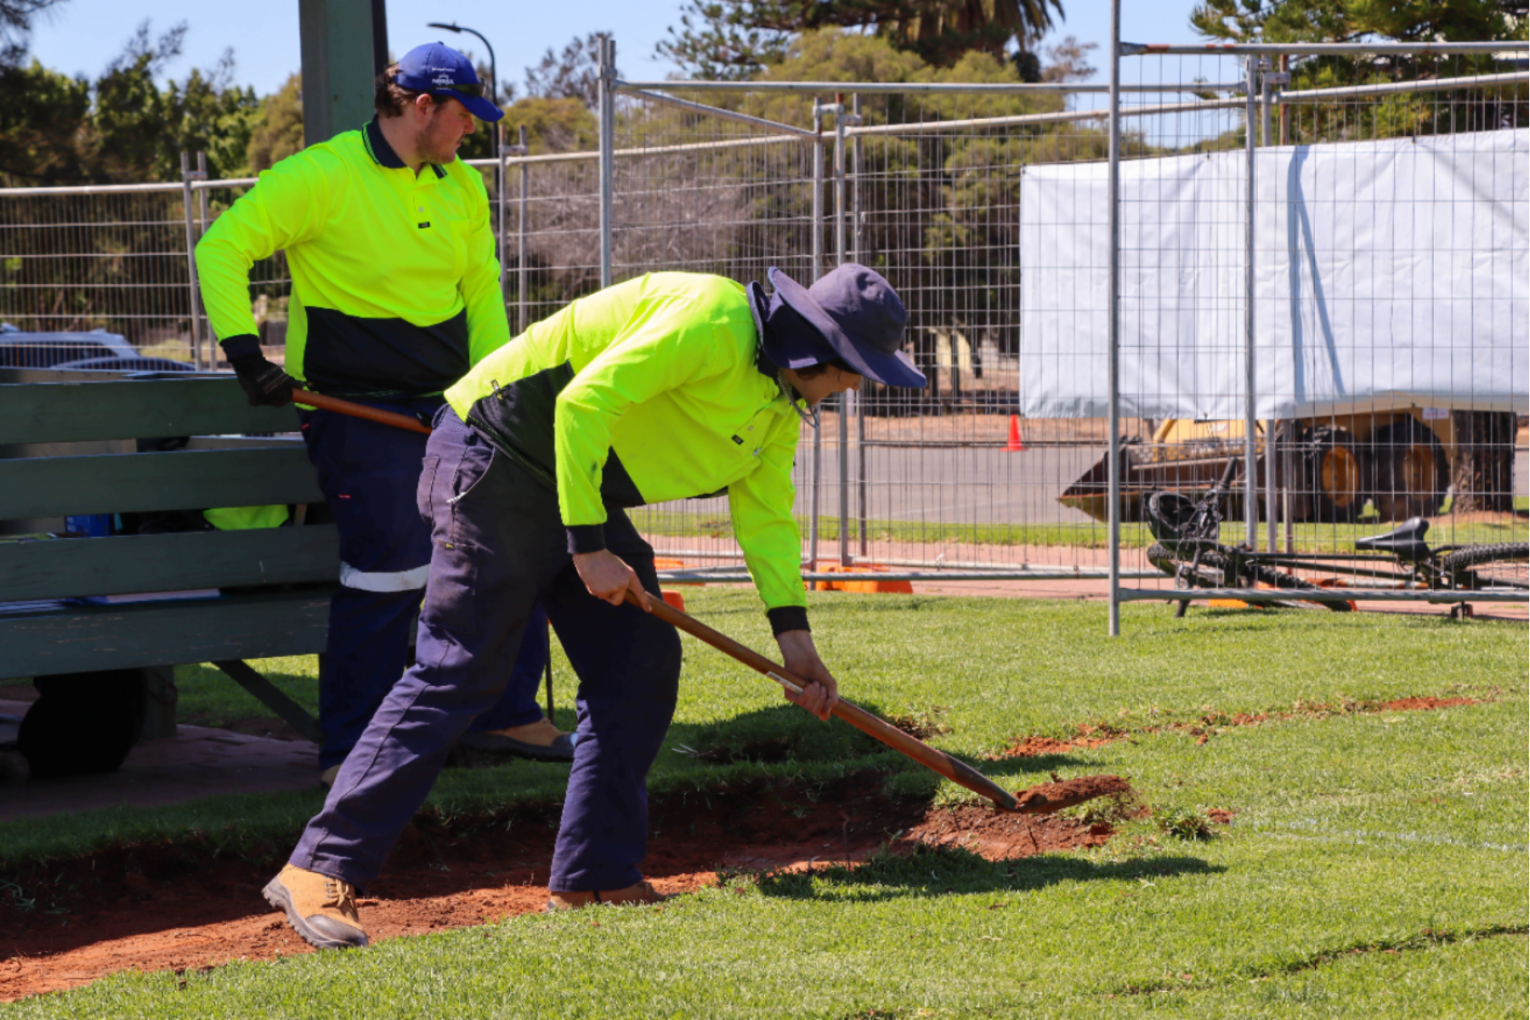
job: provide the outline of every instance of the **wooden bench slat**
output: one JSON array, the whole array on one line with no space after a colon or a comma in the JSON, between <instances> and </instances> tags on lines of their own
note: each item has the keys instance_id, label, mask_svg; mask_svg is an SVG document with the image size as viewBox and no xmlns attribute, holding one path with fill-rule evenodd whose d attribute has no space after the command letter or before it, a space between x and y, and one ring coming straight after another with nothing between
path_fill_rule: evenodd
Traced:
<instances>
[{"instance_id":1,"label":"wooden bench slat","mask_svg":"<svg viewBox=\"0 0 1530 1020\"><path fill-rule=\"evenodd\" d=\"M204 601L148 603L0 617L0 679L70 672L310 654L325 650L331 592L322 588L297 592L233 596Z\"/></svg>"},{"instance_id":2,"label":"wooden bench slat","mask_svg":"<svg viewBox=\"0 0 1530 1020\"><path fill-rule=\"evenodd\" d=\"M219 450L76 457L55 457L0 460L0 519L41 518L75 514L116 513L293 503L316 503L324 501L313 469L301 444L294 443L291 449Z\"/></svg>"},{"instance_id":3,"label":"wooden bench slat","mask_svg":"<svg viewBox=\"0 0 1530 1020\"><path fill-rule=\"evenodd\" d=\"M336 581L338 573L338 534L334 524L221 532L216 531L103 538L0 543L0 602L119 594L145 591L235 587Z\"/></svg>"},{"instance_id":4,"label":"wooden bench slat","mask_svg":"<svg viewBox=\"0 0 1530 1020\"><path fill-rule=\"evenodd\" d=\"M114 439L147 439L197 435L293 432L300 426L295 408L252 408L232 376L221 378L202 377L179 380L130 380L18 384L0 385L0 445Z\"/></svg>"}]
</instances>

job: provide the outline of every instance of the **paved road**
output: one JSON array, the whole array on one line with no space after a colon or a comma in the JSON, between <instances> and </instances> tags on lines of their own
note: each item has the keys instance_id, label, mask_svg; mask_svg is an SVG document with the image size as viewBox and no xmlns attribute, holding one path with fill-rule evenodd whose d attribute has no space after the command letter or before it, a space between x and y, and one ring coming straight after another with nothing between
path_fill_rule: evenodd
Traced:
<instances>
[{"instance_id":1,"label":"paved road","mask_svg":"<svg viewBox=\"0 0 1530 1020\"><path fill-rule=\"evenodd\" d=\"M870 519L968 524L1093 524L1093 519L1056 501L1063 491L1106 454L1103 445L1035 446L1014 453L996 447L964 448L867 447L866 516ZM838 447L828 442L823 449L820 516L838 517L840 496ZM808 514L810 449L805 442L799 453L798 513ZM726 520L726 500L678 502L673 508ZM1530 459L1522 450L1515 459L1515 494L1530 495ZM849 447L849 517L858 517L857 448Z\"/></svg>"}]
</instances>

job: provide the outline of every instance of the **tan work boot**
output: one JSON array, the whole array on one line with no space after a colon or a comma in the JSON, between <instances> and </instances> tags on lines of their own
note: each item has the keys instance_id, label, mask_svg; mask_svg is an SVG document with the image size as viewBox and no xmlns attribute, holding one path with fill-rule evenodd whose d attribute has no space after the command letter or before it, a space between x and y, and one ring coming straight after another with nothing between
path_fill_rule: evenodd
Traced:
<instances>
[{"instance_id":1,"label":"tan work boot","mask_svg":"<svg viewBox=\"0 0 1530 1020\"><path fill-rule=\"evenodd\" d=\"M631 886L613 891L572 891L564 892L550 891L547 911L574 909L596 904L613 905L647 905L661 903L671 897L656 891L646 879Z\"/></svg>"},{"instance_id":2,"label":"tan work boot","mask_svg":"<svg viewBox=\"0 0 1530 1020\"><path fill-rule=\"evenodd\" d=\"M321 771L319 776L319 780L322 786L327 789L332 788L341 766L337 764Z\"/></svg>"},{"instance_id":3,"label":"tan work boot","mask_svg":"<svg viewBox=\"0 0 1530 1020\"><path fill-rule=\"evenodd\" d=\"M470 732L459 738L459 744L470 749L491 753L508 754L535 760L569 762L573 760L577 735L560 730L546 717L526 725L476 733Z\"/></svg>"},{"instance_id":4,"label":"tan work boot","mask_svg":"<svg viewBox=\"0 0 1530 1020\"><path fill-rule=\"evenodd\" d=\"M309 943L320 949L339 949L368 946L368 939L360 924L355 901L355 889L352 884L289 864L263 888L263 896L272 906L285 911L289 925Z\"/></svg>"}]
</instances>

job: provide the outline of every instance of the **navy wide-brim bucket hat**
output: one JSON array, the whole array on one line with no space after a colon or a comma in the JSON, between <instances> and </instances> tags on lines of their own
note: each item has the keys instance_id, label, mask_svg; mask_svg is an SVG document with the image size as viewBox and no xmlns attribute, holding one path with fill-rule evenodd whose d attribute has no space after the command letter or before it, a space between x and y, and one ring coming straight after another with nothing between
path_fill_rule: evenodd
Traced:
<instances>
[{"instance_id":1,"label":"navy wide-brim bucket hat","mask_svg":"<svg viewBox=\"0 0 1530 1020\"><path fill-rule=\"evenodd\" d=\"M902 348L907 311L891 285L878 272L857 263L844 263L805 288L774 266L766 274L777 296L820 334L837 356L865 377L890 386L922 389L928 382ZM766 356L773 354L767 345Z\"/></svg>"}]
</instances>

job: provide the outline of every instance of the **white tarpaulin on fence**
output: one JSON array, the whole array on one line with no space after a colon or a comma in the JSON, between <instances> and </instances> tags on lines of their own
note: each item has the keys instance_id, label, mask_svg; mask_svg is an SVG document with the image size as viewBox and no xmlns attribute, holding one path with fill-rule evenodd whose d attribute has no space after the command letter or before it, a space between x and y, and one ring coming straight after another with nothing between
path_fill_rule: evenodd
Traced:
<instances>
[{"instance_id":1,"label":"white tarpaulin on fence","mask_svg":"<svg viewBox=\"0 0 1530 1020\"><path fill-rule=\"evenodd\" d=\"M1336 411L1420 407L1526 411L1530 394L1530 133L1522 129L1411 139L1260 149L1256 170L1255 271L1256 413L1259 418L1299 417ZM1245 154L1242 150L1121 163L1121 412L1124 416L1240 419L1244 416ZM1108 412L1108 167L1094 163L1026 166L1021 182L1021 410L1033 417L1105 417Z\"/></svg>"}]
</instances>

